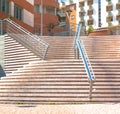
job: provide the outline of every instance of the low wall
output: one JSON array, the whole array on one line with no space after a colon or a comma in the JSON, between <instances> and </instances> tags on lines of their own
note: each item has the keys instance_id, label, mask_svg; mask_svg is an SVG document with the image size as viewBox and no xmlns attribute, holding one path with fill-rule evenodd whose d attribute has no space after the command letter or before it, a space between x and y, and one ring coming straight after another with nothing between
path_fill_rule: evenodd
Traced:
<instances>
[{"instance_id":1,"label":"low wall","mask_svg":"<svg viewBox=\"0 0 120 114\"><path fill-rule=\"evenodd\" d=\"M5 75L5 73L3 69L4 69L4 36L0 36L0 77L6 76Z\"/></svg>"},{"instance_id":2,"label":"low wall","mask_svg":"<svg viewBox=\"0 0 120 114\"><path fill-rule=\"evenodd\" d=\"M3 68L4 66L4 36L0 36L0 64Z\"/></svg>"},{"instance_id":3,"label":"low wall","mask_svg":"<svg viewBox=\"0 0 120 114\"><path fill-rule=\"evenodd\" d=\"M105 36L109 34L107 29L103 30L98 30L94 31L87 36Z\"/></svg>"}]
</instances>

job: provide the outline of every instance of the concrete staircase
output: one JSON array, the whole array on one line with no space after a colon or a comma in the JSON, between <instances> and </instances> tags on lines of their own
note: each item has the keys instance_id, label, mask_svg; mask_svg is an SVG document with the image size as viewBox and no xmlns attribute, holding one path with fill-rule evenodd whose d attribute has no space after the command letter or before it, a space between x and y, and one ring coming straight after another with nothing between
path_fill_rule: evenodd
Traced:
<instances>
[{"instance_id":1,"label":"concrete staircase","mask_svg":"<svg viewBox=\"0 0 120 114\"><path fill-rule=\"evenodd\" d=\"M5 52L4 56L5 54L5 60L4 58L5 64L5 70L6 74L11 73L14 71L15 71L19 68L23 67L25 65L34 60L42 60L33 53L17 42L12 38L11 38L7 36L5 38Z\"/></svg>"},{"instance_id":2,"label":"concrete staircase","mask_svg":"<svg viewBox=\"0 0 120 114\"><path fill-rule=\"evenodd\" d=\"M86 74L81 58L78 60L74 59L74 52L72 48L74 39L71 36L70 38L64 37L44 37L43 39L50 44L50 47L47 54L46 59L44 61L40 59L35 55L24 47L12 39L13 38L6 37L5 44L5 56L6 54L5 61L6 61L5 65L5 69L7 76L2 78L0 81L0 103L51 103L49 104L58 103L69 103L73 104L78 103L89 103L93 102L97 103L108 102L120 102L120 64L120 60L118 56L120 52L119 51L119 44L120 40L118 39L116 48L117 50L113 58L104 52L108 49L107 45L113 45L113 38L105 38L112 40L112 42L108 40L106 41L104 37L106 44L104 44L104 49L100 49L104 54L99 57L97 54L93 56L93 54L98 52L97 48L101 46L101 42L96 39L97 44L91 45L92 44L90 39L94 38L84 39L84 43L89 57L95 73L96 79L95 83L93 85L93 92L91 101L89 98L89 81ZM94 52L91 51L92 46L96 49Z\"/></svg>"}]
</instances>

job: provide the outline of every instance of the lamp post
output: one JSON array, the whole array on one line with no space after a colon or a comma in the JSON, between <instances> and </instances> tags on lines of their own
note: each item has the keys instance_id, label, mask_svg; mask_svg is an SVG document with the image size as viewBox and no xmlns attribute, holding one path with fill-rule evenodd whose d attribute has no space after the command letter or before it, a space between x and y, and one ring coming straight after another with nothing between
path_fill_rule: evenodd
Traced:
<instances>
[{"instance_id":1,"label":"lamp post","mask_svg":"<svg viewBox=\"0 0 120 114\"><path fill-rule=\"evenodd\" d=\"M40 21L41 25L41 36L43 36L43 0L41 0L41 23Z\"/></svg>"},{"instance_id":2,"label":"lamp post","mask_svg":"<svg viewBox=\"0 0 120 114\"><path fill-rule=\"evenodd\" d=\"M70 17L72 10L70 10L70 9L66 11L68 15L68 22L69 20L68 24L69 34L70 37Z\"/></svg>"}]
</instances>

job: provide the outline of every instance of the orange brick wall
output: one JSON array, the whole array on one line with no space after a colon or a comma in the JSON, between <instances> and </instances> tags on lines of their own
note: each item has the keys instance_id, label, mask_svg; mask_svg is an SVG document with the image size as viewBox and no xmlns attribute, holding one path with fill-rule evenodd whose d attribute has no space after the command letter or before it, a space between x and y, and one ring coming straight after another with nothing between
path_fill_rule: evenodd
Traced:
<instances>
[{"instance_id":1,"label":"orange brick wall","mask_svg":"<svg viewBox=\"0 0 120 114\"><path fill-rule=\"evenodd\" d=\"M67 10L71 10L70 19L67 12L66 14L67 19L66 17L66 19L67 25L70 21L70 29L75 32L76 30L76 4L70 4L72 5L68 5L66 8L66 12ZM71 9L72 6L74 6L74 10ZM74 18L71 17L75 16L74 17ZM73 25L74 27L75 28L72 27Z\"/></svg>"}]
</instances>

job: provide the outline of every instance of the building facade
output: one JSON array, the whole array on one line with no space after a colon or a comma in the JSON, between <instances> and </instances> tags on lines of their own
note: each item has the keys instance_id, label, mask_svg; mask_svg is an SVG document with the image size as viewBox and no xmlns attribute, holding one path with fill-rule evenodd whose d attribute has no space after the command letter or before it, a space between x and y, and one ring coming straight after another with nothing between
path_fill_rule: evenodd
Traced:
<instances>
[{"instance_id":1,"label":"building facade","mask_svg":"<svg viewBox=\"0 0 120 114\"><path fill-rule=\"evenodd\" d=\"M112 26L118 26L120 21L119 17L120 7L120 1L118 0L81 0L80 2L79 0L79 5L77 6L78 16L77 14L78 22L79 22L86 26L87 27L91 25L95 28L107 27Z\"/></svg>"},{"instance_id":2,"label":"building facade","mask_svg":"<svg viewBox=\"0 0 120 114\"><path fill-rule=\"evenodd\" d=\"M60 8L58 13L59 21L60 21L59 26L66 28L65 30L69 32L70 32L69 35L73 35L76 31L76 16L77 18L76 13L76 5L75 2L74 4L72 0L71 1L66 3L67 2L63 2L60 4Z\"/></svg>"},{"instance_id":3,"label":"building facade","mask_svg":"<svg viewBox=\"0 0 120 114\"><path fill-rule=\"evenodd\" d=\"M66 10L66 18L67 16L66 21L67 25L69 25L68 28L69 28L71 33L70 34L70 35L74 35L76 31L76 26L77 28L76 23L76 4L72 3L74 4L67 5Z\"/></svg>"},{"instance_id":4,"label":"building facade","mask_svg":"<svg viewBox=\"0 0 120 114\"><path fill-rule=\"evenodd\" d=\"M35 8L34 17L35 32L38 33L43 31L43 34L47 34L48 32L52 32L52 29L59 24L59 21L57 15L58 10L59 6L59 4L57 0L35 0L34 7ZM41 29L42 27L42 31ZM54 31L55 33L55 30Z\"/></svg>"},{"instance_id":5,"label":"building facade","mask_svg":"<svg viewBox=\"0 0 120 114\"><path fill-rule=\"evenodd\" d=\"M50 31L47 29L53 29L51 28L53 27L49 28L49 24L53 25L55 26L58 22L57 13L58 7L59 9L59 4L57 0L20 0L0 0L0 17L1 19L9 17L22 26L28 30L34 33L40 34L45 35L43 34L48 34Z\"/></svg>"},{"instance_id":6,"label":"building facade","mask_svg":"<svg viewBox=\"0 0 120 114\"><path fill-rule=\"evenodd\" d=\"M66 2L60 4L63 5L61 4L65 5L69 5L75 3L76 3L76 24L81 23L86 27L91 26L92 26L97 29L97 28L115 26L119 26L120 22L120 0L74 0L70 2L70 0L69 0Z\"/></svg>"}]
</instances>

